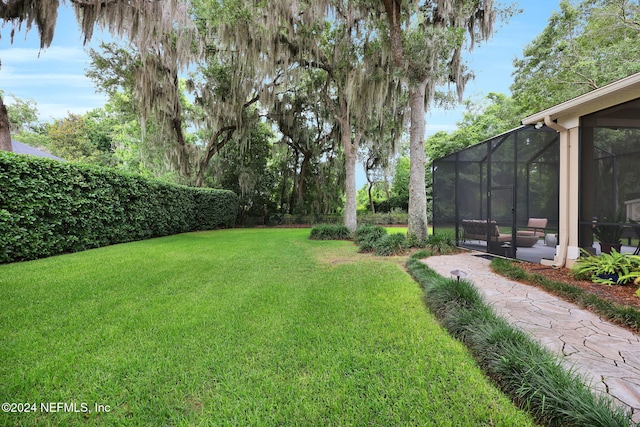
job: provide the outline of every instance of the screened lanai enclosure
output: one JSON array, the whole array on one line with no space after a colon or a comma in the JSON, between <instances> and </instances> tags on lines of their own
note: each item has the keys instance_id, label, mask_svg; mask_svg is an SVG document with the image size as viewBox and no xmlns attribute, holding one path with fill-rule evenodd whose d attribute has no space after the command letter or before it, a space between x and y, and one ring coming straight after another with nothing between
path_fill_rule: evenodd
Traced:
<instances>
[{"instance_id":1,"label":"screened lanai enclosure","mask_svg":"<svg viewBox=\"0 0 640 427\"><path fill-rule=\"evenodd\" d=\"M455 234L456 241L459 246L509 257L538 262L543 258L553 259L557 237L559 196L559 133L546 127L523 126L435 161L433 165L433 223L435 232L449 231Z\"/></svg>"},{"instance_id":2,"label":"screened lanai enclosure","mask_svg":"<svg viewBox=\"0 0 640 427\"><path fill-rule=\"evenodd\" d=\"M435 231L452 231L459 246L505 256L536 262L554 258L556 244L565 236L558 235L560 163L560 133L545 126L527 125L507 132L433 162L433 222ZM579 181L573 186L569 173L570 199L577 199L578 223L567 224L568 229L578 230L578 246L594 253L602 252L611 243L619 251L640 253L640 98L580 117L579 132L579 159L570 167L578 170ZM621 246L605 240L608 233L622 242ZM574 160L566 159L564 165ZM575 209L569 203L567 209ZM601 230L600 236L593 231Z\"/></svg>"},{"instance_id":3,"label":"screened lanai enclosure","mask_svg":"<svg viewBox=\"0 0 640 427\"><path fill-rule=\"evenodd\" d=\"M600 243L594 240L593 225L597 224L602 228L617 230L621 233L623 247L621 252L633 252L640 253L640 243L637 243L640 236L640 226L636 223L640 222L640 98L582 117L580 139L580 218L579 241L580 247L601 249Z\"/></svg>"}]
</instances>

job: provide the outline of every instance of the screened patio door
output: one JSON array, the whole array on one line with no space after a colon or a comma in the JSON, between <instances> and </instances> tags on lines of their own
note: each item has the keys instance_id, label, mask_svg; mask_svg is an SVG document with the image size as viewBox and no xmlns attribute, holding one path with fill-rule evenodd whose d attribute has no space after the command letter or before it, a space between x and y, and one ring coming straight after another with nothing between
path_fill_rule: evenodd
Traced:
<instances>
[{"instance_id":1,"label":"screened patio door","mask_svg":"<svg viewBox=\"0 0 640 427\"><path fill-rule=\"evenodd\" d=\"M495 221L501 237L492 237L491 243L488 246L488 252L496 254L515 258L516 244L515 240L516 230L515 190L515 186L494 186L490 188L488 196L488 215L490 223Z\"/></svg>"}]
</instances>

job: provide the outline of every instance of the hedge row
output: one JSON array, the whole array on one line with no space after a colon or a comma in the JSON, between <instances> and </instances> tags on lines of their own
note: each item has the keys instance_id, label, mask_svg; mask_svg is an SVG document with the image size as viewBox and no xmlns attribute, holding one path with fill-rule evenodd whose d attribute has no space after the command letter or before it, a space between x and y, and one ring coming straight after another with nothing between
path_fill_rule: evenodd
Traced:
<instances>
[{"instance_id":1,"label":"hedge row","mask_svg":"<svg viewBox=\"0 0 640 427\"><path fill-rule=\"evenodd\" d=\"M329 224L342 224L344 220L343 214L323 215L280 214L273 214L269 219L269 224L264 224L264 218L259 222L254 217L253 221L249 220L254 226L257 222L261 225L306 225ZM357 217L358 224L385 225L406 225L408 221L408 214L405 212L396 211L389 213L378 213L358 212Z\"/></svg>"},{"instance_id":2,"label":"hedge row","mask_svg":"<svg viewBox=\"0 0 640 427\"><path fill-rule=\"evenodd\" d=\"M59 162L46 159L0 152L0 263L39 258L67 252L74 252L97 247L190 231L233 226L237 217L238 197L231 191L184 187L95 167Z\"/></svg>"}]
</instances>

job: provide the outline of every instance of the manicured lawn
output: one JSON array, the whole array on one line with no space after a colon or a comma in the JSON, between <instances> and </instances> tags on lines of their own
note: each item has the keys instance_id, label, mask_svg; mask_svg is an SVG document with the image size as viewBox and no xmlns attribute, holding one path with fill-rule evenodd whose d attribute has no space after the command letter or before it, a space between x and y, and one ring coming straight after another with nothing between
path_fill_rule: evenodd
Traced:
<instances>
[{"instance_id":1,"label":"manicured lawn","mask_svg":"<svg viewBox=\"0 0 640 427\"><path fill-rule=\"evenodd\" d=\"M533 425L528 415L516 409L485 377L465 348L440 328L423 304L421 288L404 272L398 261L359 254L352 242L310 241L308 229L248 230L241 229L187 234L109 247L30 262L0 266L0 401L37 404L37 413L0 413L0 425L173 425L256 426L287 425L422 426ZM92 412L42 412L41 403L63 402ZM109 412L95 413L95 404L109 406Z\"/></svg>"}]
</instances>

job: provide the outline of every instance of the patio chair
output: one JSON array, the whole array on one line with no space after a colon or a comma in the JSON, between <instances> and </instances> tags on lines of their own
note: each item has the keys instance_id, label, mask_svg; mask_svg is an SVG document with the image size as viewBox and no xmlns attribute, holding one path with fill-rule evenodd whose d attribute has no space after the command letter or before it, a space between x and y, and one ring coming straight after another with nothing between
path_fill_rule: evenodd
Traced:
<instances>
[{"instance_id":1,"label":"patio chair","mask_svg":"<svg viewBox=\"0 0 640 427\"><path fill-rule=\"evenodd\" d=\"M518 235L523 236L528 236L545 237L545 230L547 226L548 220L547 218L529 218L528 223L525 230L518 231Z\"/></svg>"}]
</instances>

